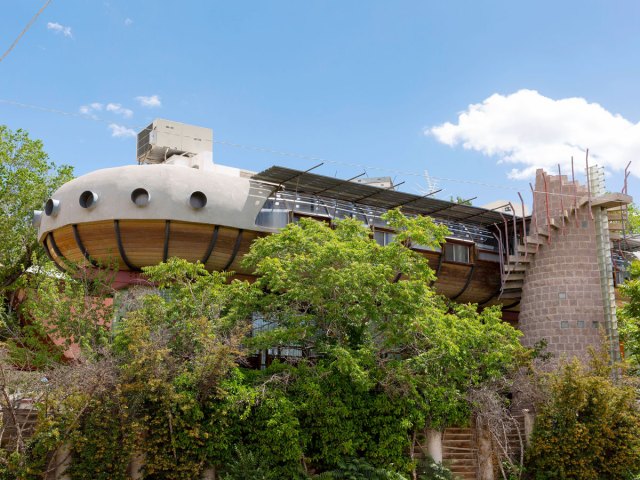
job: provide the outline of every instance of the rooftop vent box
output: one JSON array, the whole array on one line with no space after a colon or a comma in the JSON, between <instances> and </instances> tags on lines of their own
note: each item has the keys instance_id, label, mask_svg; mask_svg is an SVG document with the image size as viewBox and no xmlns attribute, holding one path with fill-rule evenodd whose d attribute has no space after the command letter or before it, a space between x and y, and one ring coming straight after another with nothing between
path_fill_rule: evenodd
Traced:
<instances>
[{"instance_id":1,"label":"rooftop vent box","mask_svg":"<svg viewBox=\"0 0 640 480\"><path fill-rule=\"evenodd\" d=\"M384 177L370 177L360 178L353 180L356 184L357 183L388 189L394 189L393 181L388 175Z\"/></svg>"},{"instance_id":2,"label":"rooftop vent box","mask_svg":"<svg viewBox=\"0 0 640 480\"><path fill-rule=\"evenodd\" d=\"M213 133L211 129L162 119L155 119L150 125L137 134L137 157L138 163L154 164L163 162L173 155L181 155L192 156L200 153L213 151Z\"/></svg>"}]
</instances>

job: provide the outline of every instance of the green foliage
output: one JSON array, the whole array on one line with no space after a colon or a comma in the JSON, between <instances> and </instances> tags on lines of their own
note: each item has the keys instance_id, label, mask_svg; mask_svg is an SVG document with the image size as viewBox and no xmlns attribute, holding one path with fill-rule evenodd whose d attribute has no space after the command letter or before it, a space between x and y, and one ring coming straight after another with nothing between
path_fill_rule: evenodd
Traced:
<instances>
[{"instance_id":1,"label":"green foliage","mask_svg":"<svg viewBox=\"0 0 640 480\"><path fill-rule=\"evenodd\" d=\"M162 287L163 295L151 294L144 296L138 309L129 312L116 329L114 349L120 365L119 376L123 392L138 423L141 453L145 456L145 478L188 478L197 476L207 464L226 460L235 439L229 433L239 416L238 407L233 404L240 389L236 382L240 379L237 362L241 354L240 344L245 328L226 319L235 315L234 299L249 286L242 284L227 285L224 274L206 272L202 266L172 259L168 263L145 270L150 280Z\"/></svg>"},{"instance_id":2,"label":"green foliage","mask_svg":"<svg viewBox=\"0 0 640 480\"><path fill-rule=\"evenodd\" d=\"M63 350L59 346L53 345L47 335L47 329L39 322L21 323L19 315L15 312L0 312L0 319L2 319L2 337L6 338L4 344L12 364L20 368L28 369L33 368L40 369L62 361L63 357Z\"/></svg>"},{"instance_id":3,"label":"green foliage","mask_svg":"<svg viewBox=\"0 0 640 480\"><path fill-rule=\"evenodd\" d=\"M623 307L619 312L619 329L620 339L624 346L625 357L632 369L638 372L640 369L640 261L635 260L630 267L631 278L620 286L620 290L626 301Z\"/></svg>"},{"instance_id":4,"label":"green foliage","mask_svg":"<svg viewBox=\"0 0 640 480\"><path fill-rule=\"evenodd\" d=\"M406 480L406 477L396 472L379 467L374 467L365 460L357 458L349 458L339 461L336 469L312 477L319 480Z\"/></svg>"},{"instance_id":5,"label":"green foliage","mask_svg":"<svg viewBox=\"0 0 640 480\"><path fill-rule=\"evenodd\" d=\"M246 445L251 445L254 452L260 459L262 465L268 469L273 478L289 478L293 480L302 477L301 462L303 454L300 423L297 417L295 403L283 392L275 389L262 395L251 409L250 415L241 426L241 442Z\"/></svg>"},{"instance_id":6,"label":"green foliage","mask_svg":"<svg viewBox=\"0 0 640 480\"><path fill-rule=\"evenodd\" d=\"M414 244L434 246L443 240L447 231L427 218L408 218L392 210L386 219L398 234L390 245L381 248L371 237L369 230L353 219L337 222L334 228L312 220L302 220L283 229L280 234L258 240L245 260L259 275L253 309L269 322L271 330L256 333L247 343L253 348L296 347L315 360L299 362L288 369L287 391L297 404L308 457L312 464L322 469L335 467L346 456L359 456L378 466L393 464L396 470L409 471L411 467L406 457L411 431L429 426L440 428L467 421L471 412L467 397L468 390L502 375L518 365L524 354L516 330L501 321L499 309L487 309L479 314L475 306L450 305L428 287L434 276L423 256L407 248Z\"/></svg>"},{"instance_id":7,"label":"green foliage","mask_svg":"<svg viewBox=\"0 0 640 480\"><path fill-rule=\"evenodd\" d=\"M279 234L257 240L244 261L259 274L256 283L231 281L226 273L207 272L202 265L175 259L144 270L154 288L143 290L132 302L118 306L123 316L111 327L96 318L114 315L112 305L98 300L110 291L80 277L59 282L48 276L33 287L35 301L26 305L36 325L78 343L87 367L95 370L91 381L77 387L78 393L66 397L62 394L71 382L57 390L61 406L41 405L48 418L32 445L43 445L29 462L39 461L65 441L74 447L73 478L122 478L127 457L137 453L145 458L144 479L196 478L211 465L229 478L305 478L305 472L333 472L329 478L402 478L415 468L408 455L414 431L465 422L471 413L467 392L516 368L525 356L516 331L501 321L498 309L477 310L475 305L452 305L429 288L435 276L422 255L408 248L414 245L436 247L448 232L428 218L408 218L393 210L385 218L397 234L393 242L382 248L371 237L371 231L354 220L338 221L334 228L308 219L288 226ZM277 361L261 371L241 368L242 361L259 350L296 348L303 356ZM265 321L270 328L250 333L255 316ZM46 433L56 431L55 439L45 443ZM251 448L235 450L238 444Z\"/></svg>"},{"instance_id":8,"label":"green foliage","mask_svg":"<svg viewBox=\"0 0 640 480\"><path fill-rule=\"evenodd\" d=\"M640 212L635 204L632 204L627 206L628 218L628 223L626 226L628 233L635 234L640 234Z\"/></svg>"},{"instance_id":9,"label":"green foliage","mask_svg":"<svg viewBox=\"0 0 640 480\"><path fill-rule=\"evenodd\" d=\"M463 205L472 206L472 201L470 200L465 199L459 196L453 197L455 196L450 196L450 197L449 201L452 202Z\"/></svg>"},{"instance_id":10,"label":"green foliage","mask_svg":"<svg viewBox=\"0 0 640 480\"><path fill-rule=\"evenodd\" d=\"M418 480L455 480L457 479L449 469L441 463L435 462L432 458L427 458L421 462L417 470L418 476Z\"/></svg>"},{"instance_id":11,"label":"green foliage","mask_svg":"<svg viewBox=\"0 0 640 480\"><path fill-rule=\"evenodd\" d=\"M72 169L68 166L57 166L49 160L41 141L31 139L24 130L11 131L7 126L0 125L0 226L0 246L0 297L0 315L4 321L0 330L0 340L8 340L7 346L19 366L41 367L48 364L51 358L59 358L61 351L44 340L46 335L41 324L33 326L21 319L13 309L16 304L7 300L13 296L19 297L19 289L25 285L19 281L30 267L36 276L50 263L46 258L44 250L37 243L36 230L32 225L33 211L41 209L46 200L56 188L72 178Z\"/></svg>"},{"instance_id":12,"label":"green foliage","mask_svg":"<svg viewBox=\"0 0 640 480\"><path fill-rule=\"evenodd\" d=\"M44 252L38 247L35 230L31 225L33 211L41 209L45 201L56 188L72 178L72 168L66 165L57 166L49 160L40 140L32 140L24 130L12 131L4 125L0 125L0 226L0 246L0 289L5 289L18 279L35 260L39 264L44 258Z\"/></svg>"},{"instance_id":13,"label":"green foliage","mask_svg":"<svg viewBox=\"0 0 640 480\"><path fill-rule=\"evenodd\" d=\"M386 395L378 385L354 382L348 372L343 372L333 359L325 358L312 365L303 362L290 369L288 396L295 403L307 459L314 467L322 469L335 468L346 457L363 457L376 466L394 465L397 470L410 470L410 460L406 454L410 447L410 437L408 433L420 418L406 398L400 397L393 398Z\"/></svg>"},{"instance_id":14,"label":"green foliage","mask_svg":"<svg viewBox=\"0 0 640 480\"><path fill-rule=\"evenodd\" d=\"M130 427L130 420L128 410L123 398L116 391L107 396L93 398L81 418L80 423L72 436L73 449L72 454L73 461L68 472L74 480L127 480L126 472L135 438L134 433Z\"/></svg>"},{"instance_id":15,"label":"green foliage","mask_svg":"<svg viewBox=\"0 0 640 480\"><path fill-rule=\"evenodd\" d=\"M221 474L221 480L277 480L281 478L279 474L274 472L264 461L261 457L252 451L246 448L236 447L235 452L235 456L229 461L225 467L226 473Z\"/></svg>"},{"instance_id":16,"label":"green foliage","mask_svg":"<svg viewBox=\"0 0 640 480\"><path fill-rule=\"evenodd\" d=\"M24 278L21 284L29 293L19 309L25 324L23 328L37 331L40 337L57 340L56 348L51 348L51 340L47 343L51 353L48 364L52 364L60 361L59 356L60 351L69 349L72 345L85 356L95 356L101 349L106 348L110 338L110 320L113 316L113 290L111 286L113 272L86 271L79 268L69 275L63 274L51 269L42 269L37 273Z\"/></svg>"},{"instance_id":17,"label":"green foliage","mask_svg":"<svg viewBox=\"0 0 640 480\"><path fill-rule=\"evenodd\" d=\"M531 446L527 454L527 471L532 472L531 478L544 479L548 478L586 480L631 479L640 469L640 414L636 401L636 393L633 388L613 384L605 355L594 359L591 369L586 371L577 361L562 367L559 372L549 377L550 398L541 407L536 418Z\"/></svg>"}]
</instances>

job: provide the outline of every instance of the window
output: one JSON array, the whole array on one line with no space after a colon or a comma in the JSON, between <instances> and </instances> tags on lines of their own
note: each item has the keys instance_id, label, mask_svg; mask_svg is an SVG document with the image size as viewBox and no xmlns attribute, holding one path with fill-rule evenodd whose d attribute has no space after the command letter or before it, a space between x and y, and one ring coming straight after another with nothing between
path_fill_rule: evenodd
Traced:
<instances>
[{"instance_id":1,"label":"window","mask_svg":"<svg viewBox=\"0 0 640 480\"><path fill-rule=\"evenodd\" d=\"M374 230L373 236L375 241L381 246L385 246L391 243L395 235L394 233L382 230Z\"/></svg>"},{"instance_id":2,"label":"window","mask_svg":"<svg viewBox=\"0 0 640 480\"><path fill-rule=\"evenodd\" d=\"M444 260L449 262L466 263L471 263L470 245L459 244L453 243L446 243L444 246L444 253L445 255Z\"/></svg>"}]
</instances>

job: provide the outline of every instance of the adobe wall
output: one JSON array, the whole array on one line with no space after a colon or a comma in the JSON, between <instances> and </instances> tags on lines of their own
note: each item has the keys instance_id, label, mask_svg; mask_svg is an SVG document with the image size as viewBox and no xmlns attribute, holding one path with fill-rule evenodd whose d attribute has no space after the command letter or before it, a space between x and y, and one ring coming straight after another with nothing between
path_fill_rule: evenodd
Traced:
<instances>
[{"instance_id":1,"label":"adobe wall","mask_svg":"<svg viewBox=\"0 0 640 480\"><path fill-rule=\"evenodd\" d=\"M578 200L587 195L586 187L575 185L558 176L547 176L550 218L554 218L558 229L550 228L550 245L545 237L538 237L545 242L540 245L525 273L519 319L519 327L523 333L522 344L531 346L544 337L548 342L548 352L553 354L556 361L564 356L569 359L575 356L583 360L588 359L588 350L590 346L600 347L603 343L603 333L605 326L604 310L597 258L595 222L591 218L588 204L578 209L577 219L573 211L574 193ZM535 198L533 214L537 220L538 228L547 230L547 216L545 202L543 171L539 169L536 175ZM564 209L571 213L562 227L561 198L563 199ZM535 222L532 218L530 237L535 235Z\"/></svg>"}]
</instances>

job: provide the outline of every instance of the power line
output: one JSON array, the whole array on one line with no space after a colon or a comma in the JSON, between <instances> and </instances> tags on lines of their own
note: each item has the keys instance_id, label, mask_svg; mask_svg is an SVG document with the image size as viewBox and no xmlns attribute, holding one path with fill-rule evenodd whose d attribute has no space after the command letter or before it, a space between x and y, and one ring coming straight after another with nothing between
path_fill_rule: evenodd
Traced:
<instances>
[{"instance_id":1,"label":"power line","mask_svg":"<svg viewBox=\"0 0 640 480\"><path fill-rule=\"evenodd\" d=\"M0 62L12 51L22 37L29 29L36 20L40 15L48 6L52 0L47 0L46 2L40 9L32 18L26 26L4 54L0 58Z\"/></svg>"},{"instance_id":2,"label":"power line","mask_svg":"<svg viewBox=\"0 0 640 480\"><path fill-rule=\"evenodd\" d=\"M214 139L214 143L239 148L273 154L303 159L318 162L322 162L368 170L377 170L393 174L408 176L413 176L423 178L425 174L417 172L401 170L349 162L340 161L314 156L278 150L252 145L247 145ZM515 187L491 184L470 180L463 180L429 175L430 179L446 182L464 183L502 189L519 190Z\"/></svg>"},{"instance_id":3,"label":"power line","mask_svg":"<svg viewBox=\"0 0 640 480\"><path fill-rule=\"evenodd\" d=\"M99 119L98 117L85 115L80 113L68 112L60 110L29 104L4 99L0 99L0 103L16 106L22 108L43 111L56 114L73 117L77 117L88 120L105 123L114 123L103 120Z\"/></svg>"},{"instance_id":4,"label":"power line","mask_svg":"<svg viewBox=\"0 0 640 480\"><path fill-rule=\"evenodd\" d=\"M252 145L248 145L235 142L214 139L213 143L215 144L287 157L301 159L316 162L323 162L338 165L367 170L376 170L391 174L424 178L424 173L389 168L350 162L339 161L316 156ZM22 108L37 110L107 124L111 124L116 122L102 119L93 115L70 112L29 104L4 99L0 99L0 103L16 106ZM442 182L447 182L480 186L497 189L517 191L517 187L493 184L471 180L463 180L429 175L430 179ZM127 127L126 125L123 127L139 130L145 127Z\"/></svg>"},{"instance_id":5,"label":"power line","mask_svg":"<svg viewBox=\"0 0 640 480\"><path fill-rule=\"evenodd\" d=\"M92 114L86 114L74 112L69 112L57 109L30 104L4 99L0 99L0 103L2 103L22 108L52 113L69 117L73 117L81 119L109 125L116 123L116 121L103 119ZM124 126L124 127L136 130L142 130L143 126L130 127Z\"/></svg>"}]
</instances>

